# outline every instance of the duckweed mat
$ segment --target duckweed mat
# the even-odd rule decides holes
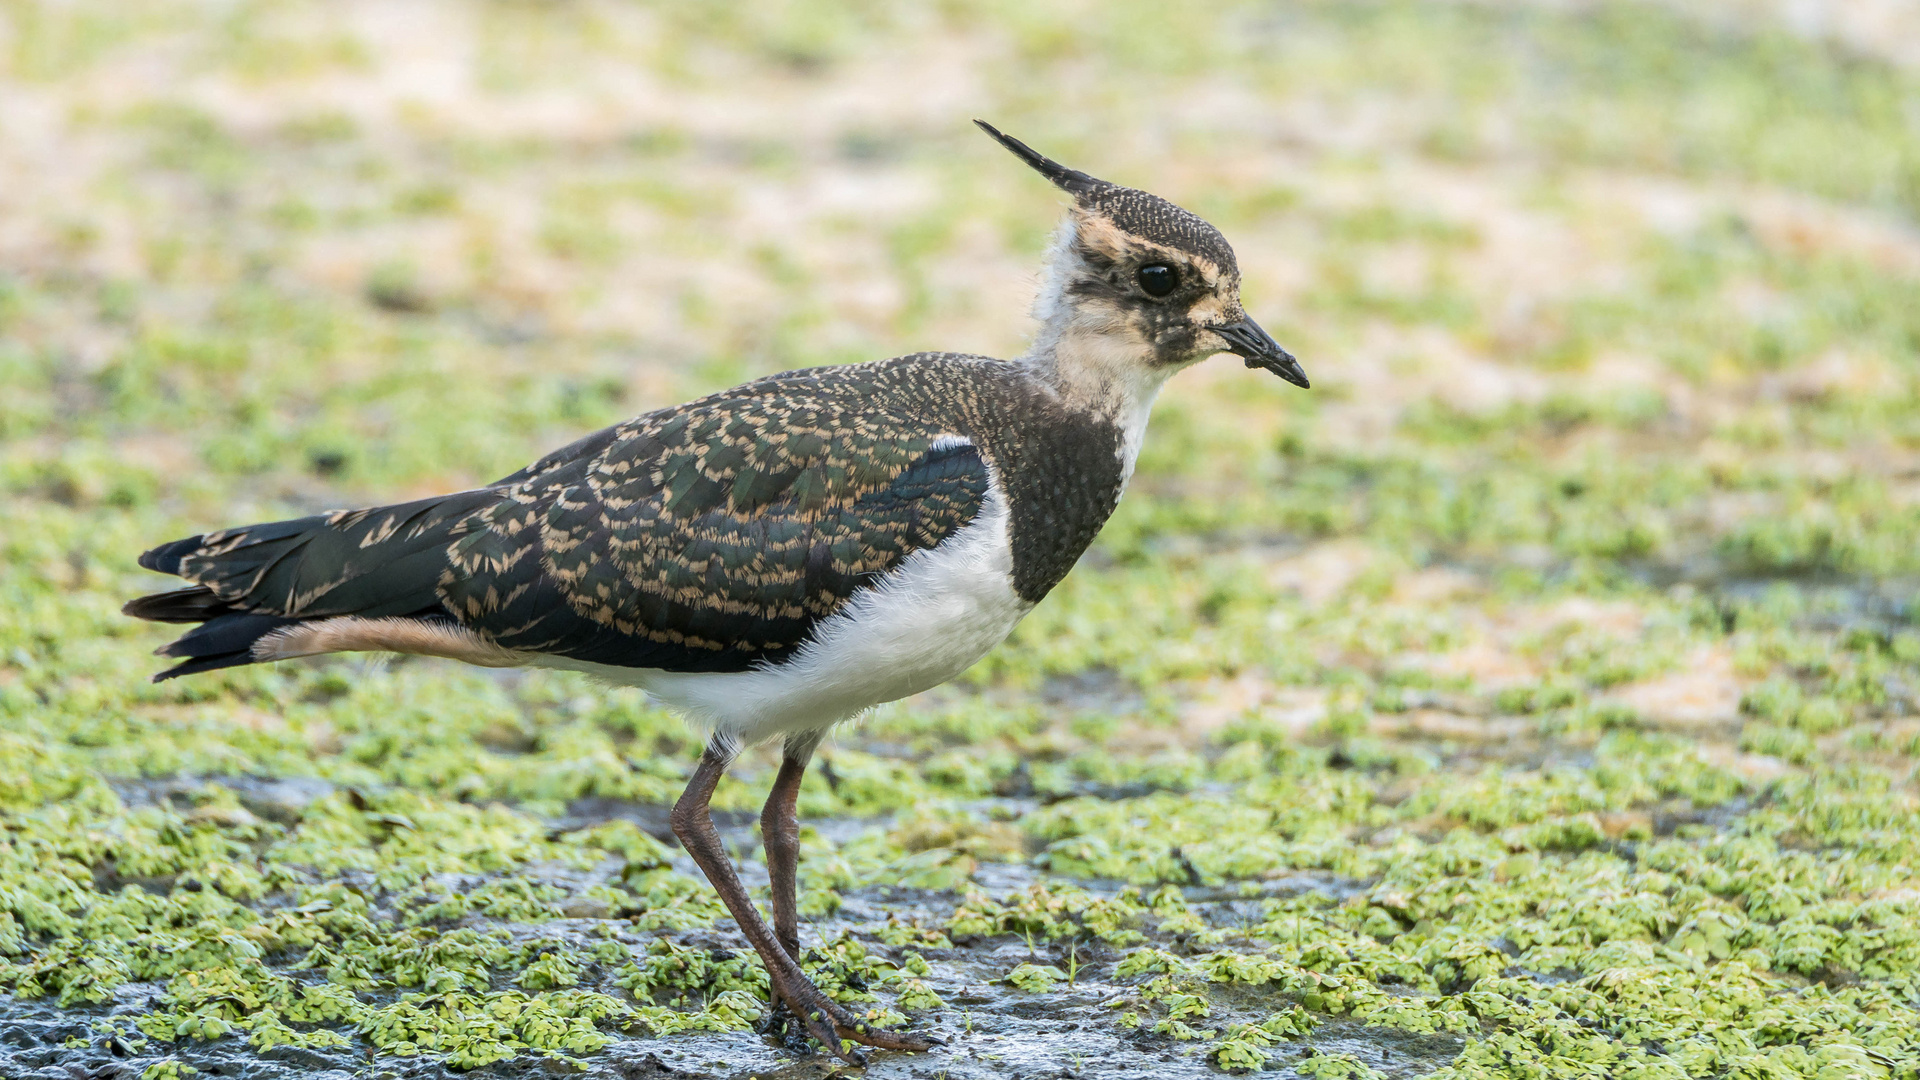
[[[484,484],[596,426],[768,371],[939,347],[1012,355],[1057,201],[965,122],[980,114],[1079,168],[1158,191],[1216,221],[1239,251],[1249,309],[1306,364],[1308,394],[1218,360],[1180,375],[1160,400],[1132,488],[1095,550],[1005,644],[953,686],[881,709],[825,746],[802,791],[805,967],[849,1007],[947,1040],[928,1055],[873,1055],[871,1077],[1832,1078],[1920,1077],[1920,588],[1920,119],[1919,28],[1885,5],[1590,3],[844,4],[160,3],[0,2],[0,1078],[822,1077],[850,1070],[779,1031],[761,968],[664,825],[699,741],[640,696],[575,677],[346,656],[149,684],[166,631],[120,617],[120,602],[162,585],[132,561],[146,546],[210,528]],[[776,761],[756,754],[720,786],[717,813],[749,884],[765,884],[753,823]]]

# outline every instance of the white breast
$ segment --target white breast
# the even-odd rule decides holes
[[[1008,504],[995,478],[975,521],[934,548],[913,552],[876,585],[855,595],[842,610],[818,624],[811,638],[786,662],[737,673],[682,673],[575,664],[603,677],[642,688],[695,723],[748,744],[788,732],[824,729],[874,706],[926,690],[958,675],[1002,641],[1032,606],[1013,591]]]

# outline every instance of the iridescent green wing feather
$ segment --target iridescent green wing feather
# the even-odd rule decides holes
[[[763,382],[612,428],[503,481],[500,500],[462,521],[437,590],[454,618],[505,646],[595,663],[680,670],[739,670],[759,659],[777,659],[799,644],[813,625],[916,550],[931,548],[972,521],[987,494],[988,472],[976,448],[924,419],[891,413],[857,382],[803,372]]]
[[[484,489],[409,503],[229,529],[164,545],[142,556],[143,565],[186,578],[194,587],[135,600],[126,610],[143,618],[202,623],[165,651],[186,661],[163,678],[250,662],[253,641],[293,622],[340,616],[391,617],[457,622],[506,647],[598,664],[686,671],[736,671],[790,653],[816,624],[913,552],[940,544],[974,519],[988,493],[988,469],[976,447],[872,382],[872,366],[787,373],[595,433]]]

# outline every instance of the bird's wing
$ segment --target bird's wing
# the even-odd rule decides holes
[[[599,664],[684,671],[736,671],[792,651],[815,624],[916,550],[931,548],[972,522],[987,497],[990,471],[977,448],[958,433],[823,379],[772,379],[627,422],[586,437],[485,489],[408,504],[228,530],[154,549],[142,561],[210,589],[221,611],[303,620],[341,615],[380,615],[452,620],[505,648]]]
[[[927,421],[881,412],[873,402],[789,387],[780,393],[726,395],[643,417],[588,438],[501,482],[503,499],[467,517],[437,588],[452,616],[503,646],[596,663],[675,670],[736,670],[795,648],[813,625],[915,550],[931,548],[972,521],[988,494],[988,468],[972,443]]]

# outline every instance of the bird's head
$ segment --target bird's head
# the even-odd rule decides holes
[[[1240,275],[1232,248],[1217,229],[1196,215],[1148,192],[1113,184],[1059,164],[985,122],[975,121],[985,132],[1076,200],[1048,268],[1050,278],[1041,296],[1042,318],[1061,333],[1072,327],[1134,344],[1146,363],[1167,373],[1219,352],[1230,352],[1304,389],[1310,384],[1299,363],[1243,311],[1239,296]]]

